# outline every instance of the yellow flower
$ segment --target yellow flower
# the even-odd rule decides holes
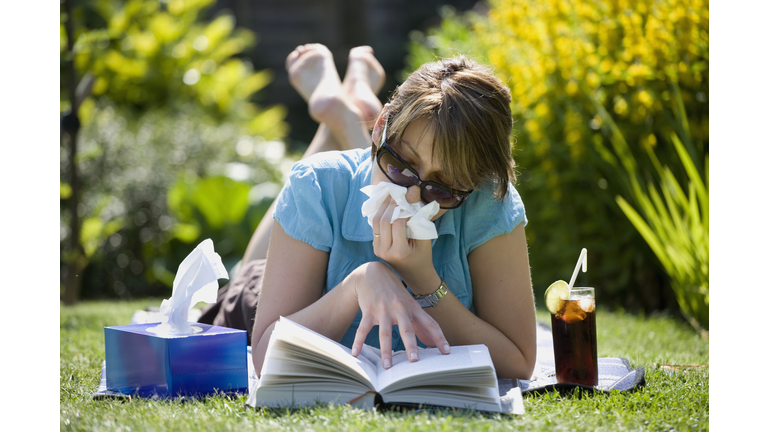
[[[637,96],[640,103],[647,107],[651,107],[653,104],[653,99],[650,93],[646,90],[641,90],[638,94]]]
[[[620,116],[623,116],[627,114],[628,110],[628,106],[626,101],[623,97],[617,96],[614,100],[614,107],[613,105],[614,112]]]
[[[570,96],[574,96],[578,90],[578,85],[575,80],[570,80],[566,86],[566,93]]]
[[[534,109],[535,113],[540,117],[545,118],[547,117],[549,113],[549,109],[548,105],[542,102],[542,103],[537,104],[535,108]]]

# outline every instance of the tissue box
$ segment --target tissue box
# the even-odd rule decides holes
[[[159,324],[151,323],[109,327],[105,327],[106,373],[107,390],[145,397],[153,396],[168,397],[212,394],[218,392],[248,394],[247,359],[247,331],[196,323],[194,326],[202,328],[202,332],[189,335],[172,336],[155,334],[146,330]]]

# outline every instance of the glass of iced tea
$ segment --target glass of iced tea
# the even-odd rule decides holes
[[[589,386],[596,386],[598,382],[596,328],[595,315],[595,297],[594,288],[573,288],[568,291],[561,291],[556,302],[557,306],[550,309],[556,373],[558,383],[574,383]]]

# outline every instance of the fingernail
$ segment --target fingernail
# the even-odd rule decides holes
[[[358,350],[355,346],[354,348],[352,348],[351,352],[352,356],[356,357],[358,354]]]
[[[410,354],[410,358],[413,362],[414,361],[418,360],[418,354],[417,352],[413,352]]]
[[[383,364],[384,364],[384,368],[386,369],[390,368],[391,364],[391,363],[390,359],[384,359]]]
[[[451,351],[449,344],[445,344],[443,347],[443,350],[445,354],[450,353],[450,349]]]

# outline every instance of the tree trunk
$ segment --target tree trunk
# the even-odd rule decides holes
[[[77,112],[79,106],[77,98],[77,78],[74,63],[74,49],[73,8],[72,4],[73,0],[64,0],[65,9],[67,14],[65,25],[69,55],[67,60],[68,80],[68,91],[71,105],[70,112],[65,118],[61,139],[69,144],[69,155],[67,167],[69,172],[69,181],[72,193],[68,200],[68,208],[70,212],[70,236],[69,241],[70,255],[68,261],[69,268],[67,274],[63,299],[65,304],[70,305],[76,303],[79,297],[81,279],[81,274],[87,262],[84,250],[80,240],[80,218],[78,214],[78,208],[80,201],[81,190],[76,161],[77,149],[77,138],[80,124]]]

